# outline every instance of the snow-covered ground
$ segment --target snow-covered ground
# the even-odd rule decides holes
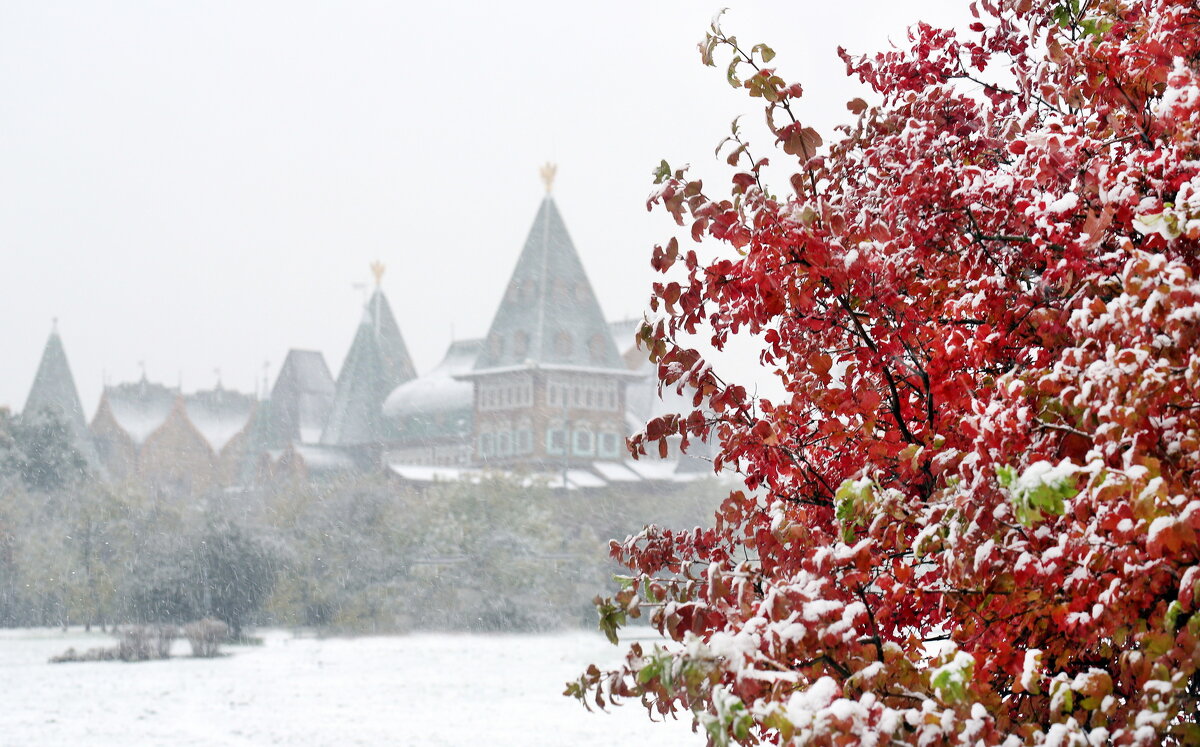
[[[108,635],[40,630],[0,630],[0,745],[413,745],[578,746],[622,743],[652,746],[704,744],[685,721],[652,724],[639,704],[633,703],[606,714],[586,712],[577,702],[560,695],[566,681],[577,676],[588,663],[615,664],[621,652],[595,633],[492,636],[429,634],[395,637],[329,638],[297,637],[286,631],[265,631],[263,647],[228,647],[229,656],[205,660],[186,658],[188,644],[178,641],[171,660],[131,664],[116,662],[48,664],[48,658],[72,646],[79,650],[113,643]]]

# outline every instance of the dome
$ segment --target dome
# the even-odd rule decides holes
[[[393,420],[451,410],[464,409],[471,410],[473,402],[473,387],[470,382],[457,380],[449,376],[435,376],[430,374],[399,386],[388,396],[383,406],[383,412],[386,417]]]
[[[459,437],[471,431],[474,393],[472,383],[453,378],[457,374],[469,372],[482,346],[482,340],[466,340],[452,343],[441,363],[427,375],[400,385],[392,391],[383,404],[383,414],[396,437],[405,440],[419,440],[452,436]]]

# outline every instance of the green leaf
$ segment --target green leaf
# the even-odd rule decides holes
[[[1099,17],[1084,18],[1079,22],[1079,26],[1082,32],[1085,36],[1092,36],[1098,38],[1102,36],[1110,30],[1113,24],[1111,19]]]
[[[742,83],[740,79],[737,76],[737,68],[742,62],[740,56],[735,55],[732,60],[731,60],[727,70],[727,80],[732,87],[737,88],[741,87]]]
[[[973,677],[975,661],[972,656],[964,652],[958,652],[952,661],[945,665],[934,669],[931,678],[931,684],[942,700],[948,704],[958,702],[964,699],[966,695],[966,687]]]
[[[625,610],[614,604],[611,599],[596,599],[596,605],[599,618],[598,626],[612,645],[617,645],[619,641],[617,631],[626,624],[626,614]]]
[[[655,592],[648,577],[643,579],[643,592],[642,597],[651,603],[656,603],[662,601]]]
[[[1015,469],[1010,466],[998,466],[996,469],[998,483],[1003,487],[1008,488],[1015,480],[1016,474]]]
[[[1165,627],[1168,632],[1174,632],[1177,626],[1179,617],[1183,612],[1182,604],[1177,600],[1170,603],[1164,616],[1164,623]]]
[[[1022,525],[1029,527],[1040,521],[1047,515],[1062,516],[1065,512],[1065,502],[1078,494],[1076,475],[1079,468],[1065,460],[1055,467],[1045,460],[1029,465],[1021,475],[1017,476],[1014,468],[1007,466],[996,467],[997,482],[1008,491],[1015,515]]]
[[[654,177],[654,184],[660,184],[666,179],[670,178],[672,172],[670,166],[665,160],[661,160],[660,165],[651,172]]]
[[[859,480],[847,479],[843,481],[835,493],[834,499],[835,509],[835,517],[842,526],[842,539],[848,543],[853,541],[855,527],[866,523],[867,510],[874,497],[874,482],[867,477]]]
[[[1056,7],[1050,16],[1055,21],[1057,25],[1063,28],[1067,28],[1071,22],[1071,12],[1069,7],[1065,4]]]
[[[645,684],[660,677],[663,666],[663,660],[655,658],[650,660],[650,663],[643,667],[637,674],[637,680],[639,684]]]
[[[770,47],[763,43],[758,43],[752,49],[752,54],[756,52],[759,54],[763,63],[769,63],[775,56],[775,52]]]
[[[1058,711],[1062,713],[1069,713],[1074,710],[1074,702],[1075,696],[1069,681],[1060,679],[1056,679],[1051,683],[1049,691],[1052,709],[1056,706]]]

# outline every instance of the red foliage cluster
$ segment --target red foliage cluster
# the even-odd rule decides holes
[[[798,165],[784,196],[773,194],[736,128],[730,142],[731,186],[728,197],[710,196],[700,182],[663,164],[650,203],[667,209],[694,239],[715,238],[731,247],[728,257],[705,263],[674,239],[654,251],[653,265],[669,277],[654,287],[655,320],[641,331],[664,386],[695,391],[696,413],[656,420],[630,442],[638,455],[670,438],[718,438],[716,468],[738,470],[749,487],[726,500],[711,531],[649,528],[612,549],[634,573],[622,591],[600,607],[608,631],[643,612],[671,642],[650,652],[635,644],[620,671],[590,670],[567,692],[600,703],[638,696],[658,714],[691,709],[712,743],[774,743],[1199,743],[1200,559],[1200,279],[1200,9],[1190,0],[981,0],[966,34],[917,24],[905,48],[866,58],[843,54],[849,72],[872,87],[881,102],[850,101],[854,120],[829,147],[794,115],[801,90],[767,66],[775,52],[761,44],[747,51],[715,24],[700,48],[706,64],[728,50],[730,83],[763,100],[776,145]],[[788,395],[779,402],[757,398],[717,377],[700,353],[679,343],[684,334],[704,333],[721,349],[732,335],[761,335],[763,364],[777,370]]]

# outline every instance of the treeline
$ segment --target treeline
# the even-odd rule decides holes
[[[0,626],[39,626],[183,623],[208,617],[226,621],[236,637],[247,624],[306,626],[346,632],[395,632],[409,630],[537,630],[595,623],[590,599],[606,588],[613,568],[607,557],[607,539],[637,531],[648,521],[686,527],[709,523],[724,489],[710,480],[647,493],[644,488],[565,493],[499,476],[477,484],[447,483],[416,490],[376,476],[323,484],[299,484],[181,499],[150,495],[136,485],[108,486],[74,473],[66,480],[49,479],[26,461],[13,460],[25,470],[0,469]]]

